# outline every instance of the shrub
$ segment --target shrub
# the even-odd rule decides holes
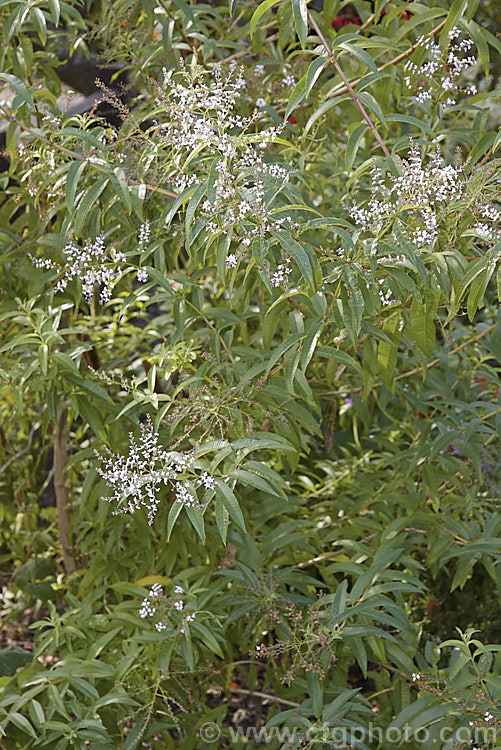
[[[187,4],[181,0],[108,1],[9,0],[0,5],[3,28],[0,112],[4,122],[0,214],[2,300],[0,471],[5,637],[0,656],[0,733],[2,748],[80,748],[317,747],[494,747],[499,723],[499,426],[499,182],[494,81],[499,71],[499,41],[489,29],[486,6],[477,2],[326,2],[308,7],[304,0],[273,0],[251,5]]]

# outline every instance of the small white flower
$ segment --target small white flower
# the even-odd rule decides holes
[[[226,267],[227,269],[236,267],[237,263],[237,257],[236,255],[232,253],[227,256],[226,261]]]
[[[264,70],[264,65],[260,64],[256,64],[254,68],[254,74],[256,77],[260,77],[263,74]]]
[[[296,80],[294,76],[292,75],[288,75],[282,79],[282,84],[287,87],[292,88],[296,85]]]
[[[182,611],[183,609],[183,602],[181,601],[175,601],[174,604],[174,608],[179,611]]]
[[[147,281],[148,277],[148,272],[144,269],[138,269],[136,277],[138,282],[143,283]]]
[[[186,619],[186,621],[190,622],[195,620],[195,615],[193,614],[187,614]]]
[[[217,485],[216,480],[210,475],[206,472],[205,471],[201,478],[201,481],[206,489],[215,489]]]
[[[174,593],[177,594],[182,594],[184,593],[184,589],[181,586],[177,585],[176,585],[174,589]]]
[[[413,673],[412,676],[412,681],[415,682],[421,679],[421,675],[418,673]]]
[[[256,106],[259,108],[265,107],[266,105],[266,101],[261,97],[259,97],[256,101]]]
[[[150,591],[150,596],[154,598],[157,598],[163,594],[163,588],[160,584],[154,583]]]
[[[167,626],[162,622],[160,622],[155,624],[155,627],[158,632],[161,632],[166,629]]]

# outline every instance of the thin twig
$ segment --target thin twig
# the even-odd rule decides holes
[[[302,569],[323,561],[325,560],[332,559],[346,553],[346,547],[343,547],[338,550],[329,552],[295,565],[293,567],[298,569]],[[376,533],[372,533],[363,539],[357,542],[359,544],[365,544],[371,541],[376,537]]]
[[[419,45],[417,42],[412,45],[406,50],[377,68],[377,72],[381,72],[387,68],[394,65],[410,56]],[[350,91],[345,85],[334,89],[326,95],[326,99],[328,99],[339,96]],[[427,36],[434,36],[442,29],[445,24],[445,20],[442,22],[429,32]],[[350,85],[355,87],[361,80],[362,82],[364,76],[361,76],[352,81]]]
[[[478,334],[464,342],[448,352],[445,353],[447,357],[453,355],[475,343],[493,330],[499,324],[495,322]],[[416,367],[395,377],[395,382],[422,372],[422,367]],[[347,388],[335,391],[321,392],[317,395],[320,397],[346,395]],[[430,369],[440,364],[441,360],[439,357],[426,364],[425,369]],[[350,394],[362,391],[363,387],[349,389]],[[372,385],[372,389],[383,386],[382,382],[378,381]]]
[[[6,462],[0,469],[0,476],[9,468],[9,466],[24,455],[30,450],[33,438],[35,433],[38,426],[36,424],[32,426],[29,435],[27,445],[13,456],[9,459]]]
[[[245,689],[241,688],[237,688],[230,686],[231,692],[239,694],[246,695],[253,697],[254,696],[266,699],[285,705],[292,707],[299,707],[301,704],[295,702],[280,698],[274,695],[267,694],[259,691],[252,691]]]
[[[24,123],[20,120],[0,103],[0,111],[12,122],[18,125],[20,129],[34,137],[37,140],[74,159],[85,163],[92,167],[97,171],[109,176],[109,170],[91,159],[60,144],[54,142],[47,138],[42,134]],[[136,186],[142,186],[151,191],[173,198],[178,197],[175,193],[160,187],[138,181],[131,178],[126,178],[129,184]]]
[[[366,110],[355,93],[352,86],[340,66],[334,55],[333,51],[321,31],[312,15],[308,12],[309,21],[315,30],[335,68],[345,85],[346,89],[373,133],[383,152],[387,158],[390,158],[390,153]]]

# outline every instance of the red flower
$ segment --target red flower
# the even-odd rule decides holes
[[[357,25],[361,25],[361,21],[360,17],[356,16],[352,18],[346,18],[348,17],[343,18],[339,16],[336,16],[331,23],[331,26],[337,31],[346,26],[352,24]]]
[[[427,603],[427,608],[428,614],[432,616],[439,613],[441,608],[440,603],[434,599],[429,599]]]
[[[297,122],[296,116],[292,115],[287,118],[287,122],[291,124],[296,124]]]
[[[472,385],[478,382],[481,383],[480,389],[481,393],[484,389],[484,385],[487,379],[486,377],[477,377],[471,380],[470,381],[471,386]]]
[[[411,18],[411,14],[409,12],[405,11],[403,11],[401,15],[406,20]],[[380,14],[380,18],[381,17],[387,14],[387,13],[386,9],[383,9]]]

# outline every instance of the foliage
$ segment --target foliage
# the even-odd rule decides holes
[[[498,110],[494,86],[500,43],[486,21],[485,4],[467,0],[414,2],[267,0],[260,4],[188,4],[182,0],[6,0],[0,4],[2,26],[0,111],[6,129],[0,176],[1,303],[0,555],[6,575],[1,612],[6,624],[19,622],[30,606],[34,621],[0,650],[0,744],[10,748],[105,748],[284,747],[494,747],[501,720],[499,448],[500,276]],[[72,65],[98,67],[97,100],[87,106],[65,83]]]

